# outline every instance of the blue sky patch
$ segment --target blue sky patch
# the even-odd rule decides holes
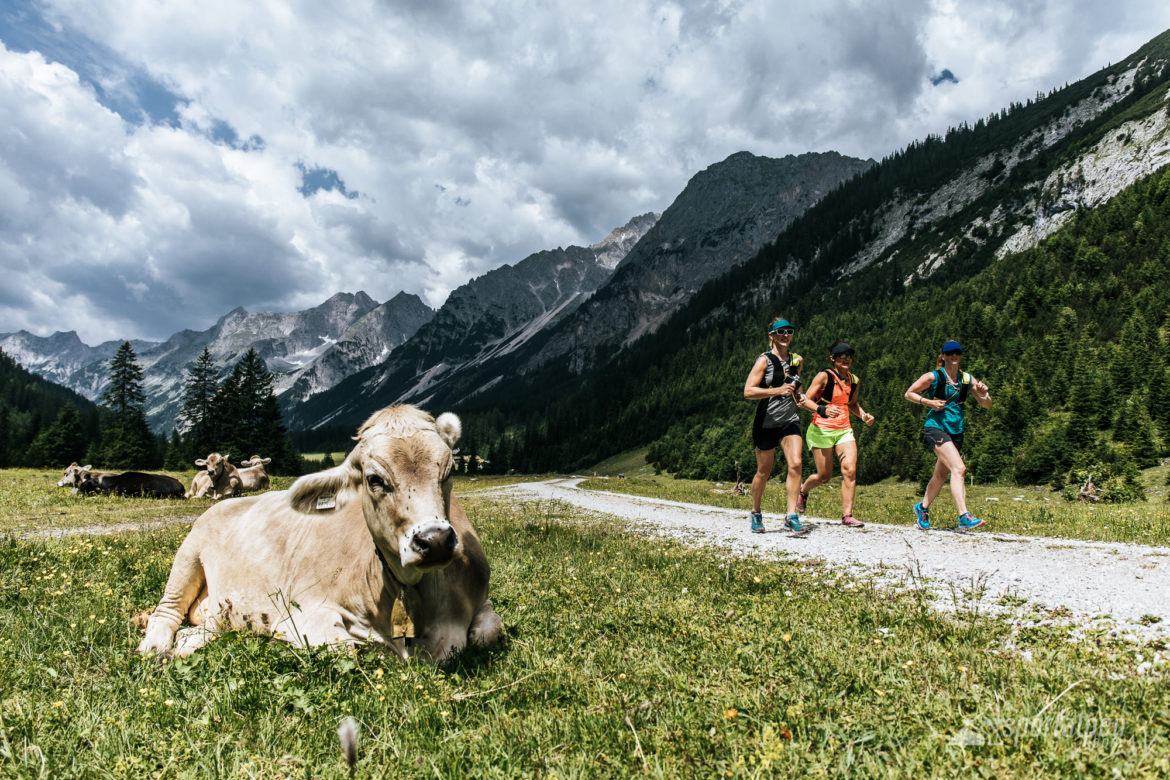
[[[302,163],[296,163],[297,167],[302,173],[302,183],[298,190],[307,198],[316,192],[323,190],[335,190],[348,199],[355,199],[359,196],[358,192],[348,190],[344,182],[335,170],[322,167],[316,167],[310,168]]]
[[[153,77],[144,69],[130,62],[109,48],[68,27],[57,27],[47,21],[34,6],[6,1],[0,4],[0,39],[11,52],[39,52],[45,59],[65,66],[77,73],[82,83],[92,88],[98,101],[129,123],[137,126],[149,123],[178,127],[179,122],[177,108],[187,101]]]
[[[937,86],[945,82],[959,83],[958,78],[948,69],[943,69],[941,72],[930,78],[932,85]]]

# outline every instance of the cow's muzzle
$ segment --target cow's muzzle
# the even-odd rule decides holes
[[[440,525],[436,524],[421,528],[411,536],[409,545],[415,565],[427,568],[441,566],[448,563],[455,557],[459,541],[458,536],[453,527],[448,524]]]

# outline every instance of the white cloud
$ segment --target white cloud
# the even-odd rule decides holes
[[[181,327],[204,328],[232,307],[294,309],[318,303],[339,290],[365,290],[382,301],[404,288],[436,305],[468,278],[547,247],[592,243],[635,214],[666,207],[693,174],[739,150],[775,156],[812,150],[880,157],[927,133],[972,120],[1120,59],[1170,24],[1170,9],[1124,0],[1103,7],[1089,0],[822,2],[601,0],[539,4],[511,2],[252,2],[159,3],[145,0],[48,0],[39,8],[61,40],[48,49],[65,64],[47,63],[34,46],[0,48],[0,99],[10,131],[0,142],[0,263],[24,295],[0,293],[0,331],[76,329],[87,342],[116,337],[165,337]],[[333,172],[345,188],[302,194],[302,170]],[[932,87],[929,77],[946,68],[958,78]],[[147,75],[157,94],[143,91]]]

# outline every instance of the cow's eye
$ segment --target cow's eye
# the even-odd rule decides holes
[[[393,493],[393,487],[387,483],[383,478],[376,474],[371,474],[367,476],[367,484],[371,491],[384,491],[389,493]]]

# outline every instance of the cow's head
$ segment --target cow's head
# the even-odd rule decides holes
[[[263,466],[271,462],[271,458],[262,458],[258,455],[253,455],[249,460],[241,461],[240,466],[245,468]]]
[[[462,555],[462,542],[449,521],[453,459],[451,449],[461,432],[459,417],[447,412],[436,418],[412,406],[392,406],[375,413],[358,431],[357,444],[340,466],[299,478],[288,492],[291,505],[301,512],[330,512],[359,500],[371,535],[397,578],[404,584],[415,584],[425,571],[441,568]]]
[[[196,466],[204,469],[208,475],[214,481],[222,475],[226,465],[230,463],[229,456],[213,452],[205,458],[201,458],[194,461]]]
[[[78,488],[88,472],[92,470],[92,465],[80,466],[74,461],[64,471],[63,477],[57,484],[58,487],[63,487],[70,486],[74,488]]]

